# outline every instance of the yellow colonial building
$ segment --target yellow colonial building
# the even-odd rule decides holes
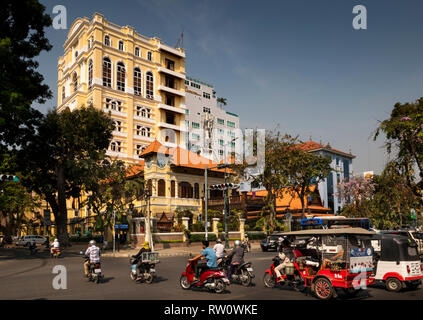
[[[113,140],[109,146],[108,155],[129,162],[137,162],[142,151],[155,139],[170,147],[185,144],[185,53],[183,49],[166,45],[158,38],[149,38],[138,33],[130,26],[118,26],[106,20],[101,14],[95,13],[92,19],[80,18],[75,20],[64,44],[64,55],[58,59],[58,110],[73,109],[90,104],[111,114],[116,127],[113,133]]]
[[[58,60],[58,110],[73,110],[82,106],[91,105],[110,114],[115,123],[113,138],[107,151],[108,156],[125,161],[128,165],[133,164],[148,183],[151,193],[148,202],[142,201],[133,204],[137,212],[143,216],[149,212],[153,220],[158,221],[163,213],[172,215],[176,209],[189,209],[197,215],[203,211],[204,183],[204,168],[215,166],[211,161],[179,147],[185,145],[186,132],[185,121],[186,108],[185,101],[186,90],[185,81],[185,49],[168,46],[156,37],[150,38],[138,33],[130,26],[119,26],[108,21],[103,15],[95,13],[91,20],[85,17],[76,19],[72,25],[63,46],[64,54]],[[67,199],[69,233],[74,234],[77,230],[82,233],[92,226],[95,220],[89,209],[80,205],[82,199]],[[54,217],[44,201],[41,211],[33,216],[34,233],[46,233],[46,222],[51,221],[50,233],[54,233]],[[224,182],[224,174],[223,170],[211,169],[209,173],[208,185]],[[162,152],[169,157],[164,163],[161,156]]]

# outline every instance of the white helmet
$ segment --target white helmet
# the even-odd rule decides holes
[[[54,242],[58,242],[58,239],[56,238],[55,237]]]
[[[92,240],[88,243],[92,246],[96,244],[96,241],[94,240]]]
[[[234,245],[236,246],[240,246],[240,240],[235,240]]]
[[[215,242],[220,243],[223,241],[220,239],[221,238],[217,239],[217,241]]]

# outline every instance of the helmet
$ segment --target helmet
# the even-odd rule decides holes
[[[54,242],[58,242],[58,239],[56,238],[55,237]]]
[[[221,239],[217,239],[216,243],[217,242],[218,243],[222,243],[222,240]]]
[[[88,243],[92,246],[96,244],[96,241],[94,240],[92,240]]]
[[[240,240],[235,240],[234,245],[236,246],[240,246],[241,242],[240,244]]]

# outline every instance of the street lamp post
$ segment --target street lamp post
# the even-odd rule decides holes
[[[115,211],[113,211],[113,255],[115,255],[115,220],[116,214],[115,216]]]
[[[204,177],[205,181],[204,188],[204,192],[205,210],[205,240],[208,241],[208,224],[207,226],[208,220],[208,215],[207,217],[208,211],[208,178],[207,171],[208,169],[206,164],[205,168]]]

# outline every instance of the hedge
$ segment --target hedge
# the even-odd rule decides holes
[[[191,234],[190,237],[190,241],[193,242],[200,242],[205,240],[205,234]],[[211,241],[215,241],[216,239],[216,235],[213,233],[209,233],[208,236],[208,240]]]
[[[154,241],[157,243],[181,243],[184,241],[182,240],[178,239],[180,240],[162,240]]]
[[[247,232],[247,233],[249,240],[261,240],[266,238],[266,234],[261,232],[262,233],[255,233]]]
[[[71,236],[70,238],[69,236],[69,241],[72,242],[88,242],[92,240],[96,240],[94,241],[101,243],[102,241],[102,236],[95,236],[89,237],[83,236],[79,237],[75,236]]]

